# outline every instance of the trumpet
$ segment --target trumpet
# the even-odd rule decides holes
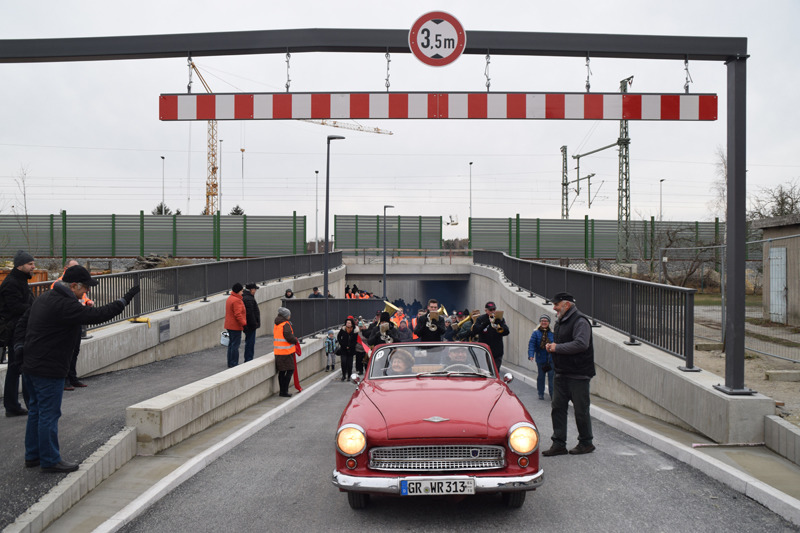
[[[435,311],[428,313],[427,328],[431,331],[435,331],[439,328],[437,322],[439,318],[439,313]]]

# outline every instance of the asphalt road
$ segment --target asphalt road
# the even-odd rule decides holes
[[[59,441],[62,458],[72,462],[82,462],[124,427],[126,407],[227,369],[225,347],[220,346],[134,368],[82,379],[89,387],[64,392],[59,430]],[[24,468],[24,440],[26,417],[0,418],[0,515],[0,530],[11,523],[62,479],[64,474],[44,474],[37,468]],[[256,357],[272,351],[272,336],[257,337],[255,352]],[[243,358],[243,345],[240,349],[240,358]]]
[[[172,492],[123,529],[126,533],[167,531],[195,533],[217,531],[257,532],[272,531],[545,531],[549,533],[585,531],[603,532],[678,531],[709,532],[800,531],[800,529],[755,502],[682,463],[602,423],[594,421],[596,452],[588,455],[542,458],[546,482],[542,488],[529,494],[522,509],[506,510],[497,495],[478,495],[457,501],[436,497],[373,497],[367,510],[351,511],[346,496],[330,484],[334,460],[333,440],[338,419],[354,387],[335,380],[288,415],[282,417],[246,441]],[[511,386],[529,409],[540,427],[544,447],[550,447],[549,402],[537,400],[535,390],[519,381]],[[574,422],[570,416],[570,447],[575,441]]]

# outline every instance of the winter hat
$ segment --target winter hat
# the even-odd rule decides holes
[[[552,303],[558,303],[564,301],[575,303],[575,297],[569,293],[565,292],[560,292],[555,295],[552,299]]]
[[[284,307],[279,307],[278,311],[278,315],[284,317],[288,319],[291,315],[291,311],[288,309]]]
[[[389,313],[384,311],[380,313],[380,318],[379,322],[388,322],[390,321],[390,317]]]
[[[539,320],[541,323],[541,320],[546,319],[548,322],[552,322],[551,318],[549,315],[545,314],[541,315],[543,316],[540,316]]]
[[[241,283],[237,282],[233,284],[232,288],[232,292],[237,293],[241,292],[243,289],[243,287]]]
[[[327,334],[329,335],[333,335],[335,334],[334,330],[330,329],[332,330],[328,330]]]
[[[15,269],[20,266],[34,261],[34,257],[27,252],[22,250],[18,250],[13,259],[13,265]]]

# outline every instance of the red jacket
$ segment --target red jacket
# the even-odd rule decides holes
[[[247,323],[246,316],[246,309],[243,300],[242,294],[232,292],[226,302],[226,311],[225,315],[224,328],[230,330],[239,331],[243,330]]]

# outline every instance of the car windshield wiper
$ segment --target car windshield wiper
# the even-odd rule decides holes
[[[425,377],[448,376],[468,376],[481,377],[485,378],[490,377],[485,374],[480,372],[464,372],[446,371],[442,370],[440,371],[436,371],[421,373],[417,374],[416,378]]]
[[[442,376],[446,376],[450,373],[445,371],[441,370],[443,371],[435,371],[419,373],[416,376],[417,378],[421,377]]]

